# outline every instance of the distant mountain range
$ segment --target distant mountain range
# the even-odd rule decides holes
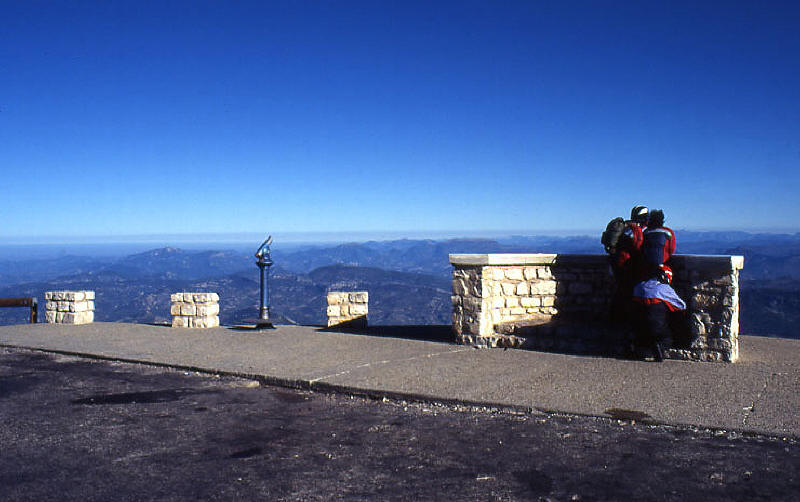
[[[285,321],[303,324],[321,324],[325,322],[325,297],[328,290],[366,290],[370,292],[370,322],[374,324],[450,324],[450,267],[447,255],[453,253],[603,253],[597,237],[540,237],[514,236],[500,240],[470,239],[376,241],[328,246],[311,246],[284,252],[278,247],[274,250],[271,280],[271,301],[274,314]],[[36,296],[43,302],[43,291],[61,289],[92,289],[96,291],[97,321],[164,322],[169,320],[169,295],[176,291],[205,290],[219,292],[221,299],[221,322],[231,323],[256,316],[258,300],[258,270],[251,254],[238,251],[189,251],[167,247],[114,259],[106,257],[64,256],[50,260],[29,259],[0,262],[0,297]],[[678,232],[678,252],[690,254],[740,254],[745,256],[741,295],[741,331],[746,334],[764,334],[800,338],[797,328],[800,313],[800,235],[784,235],[733,233]],[[0,309],[0,323],[22,323],[26,318],[23,309]]]

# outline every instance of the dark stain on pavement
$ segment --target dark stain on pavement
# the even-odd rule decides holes
[[[308,401],[309,397],[306,395],[301,393],[290,391],[276,390],[271,393],[275,398],[284,403],[302,403]]]
[[[513,472],[513,475],[518,482],[528,487],[534,496],[544,496],[549,494],[553,488],[553,480],[547,474],[535,469],[524,471],[517,471]]]
[[[263,449],[259,447],[253,447],[247,449],[235,452],[230,455],[229,458],[236,459],[244,459],[249,458],[263,454]]]
[[[0,399],[6,398],[14,394],[26,392],[38,386],[39,380],[33,372],[27,372],[25,373],[20,373],[0,376]]]
[[[649,414],[639,411],[615,408],[611,408],[604,411],[605,414],[609,415],[612,419],[619,420],[629,420],[646,423],[648,422],[652,422],[651,417]]]
[[[189,389],[167,389],[163,390],[96,395],[71,401],[72,404],[89,405],[104,405],[137,404],[143,404],[164,403],[177,401],[189,395],[197,394],[210,391],[200,391]]]

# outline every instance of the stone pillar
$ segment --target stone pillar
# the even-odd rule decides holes
[[[739,272],[744,266],[743,256],[724,257],[706,256],[676,255],[671,261],[677,276],[673,283],[675,289],[688,304],[687,314],[693,340],[692,346],[689,350],[676,352],[674,356],[686,359],[699,359],[713,361],[735,362],[739,355],[738,339],[739,335]]]
[[[47,323],[80,324],[85,324],[92,323],[94,319],[94,312],[95,308],[94,303],[95,295],[95,291],[51,291],[45,292],[46,306],[46,317]]]
[[[182,293],[176,293],[171,295],[171,303],[172,327],[205,328],[219,327],[219,304],[218,306],[219,296],[215,293],[210,293],[184,292]]]
[[[327,326],[332,327],[365,328],[367,325],[368,303],[368,292],[364,291],[362,292],[329,292],[327,295],[327,315],[328,317]]]

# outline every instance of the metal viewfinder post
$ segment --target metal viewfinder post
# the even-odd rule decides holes
[[[256,263],[260,270],[260,298],[259,315],[258,319],[252,320],[247,320],[247,322],[255,324],[257,329],[266,328],[272,328],[274,327],[270,317],[269,284],[269,269],[274,263],[271,257],[271,251],[270,246],[273,241],[271,234],[259,247],[255,253]]]

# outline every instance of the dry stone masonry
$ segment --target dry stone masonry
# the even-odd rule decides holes
[[[219,297],[217,293],[197,292],[183,292],[171,294],[171,303],[172,327],[203,328],[211,328],[219,326]]]
[[[52,291],[45,292],[46,308],[45,314],[47,323],[80,324],[87,324],[94,322],[94,313],[95,307],[94,303],[95,295],[95,291]]]
[[[368,292],[362,291],[360,292],[329,292],[327,295],[327,326],[330,327],[344,325],[348,327],[367,327],[368,301]]]
[[[477,255],[449,255],[453,267],[453,327],[459,343],[477,346],[527,348],[585,353],[617,354],[622,351],[630,334],[626,326],[611,326],[608,322],[608,313],[615,284],[609,273],[606,255],[504,254],[481,254]],[[672,358],[711,361],[734,361],[738,360],[739,271],[743,266],[743,258],[739,256],[714,256],[674,255],[670,263],[675,273],[673,287],[688,304],[685,322],[689,328],[684,348],[672,348],[667,355]]]

